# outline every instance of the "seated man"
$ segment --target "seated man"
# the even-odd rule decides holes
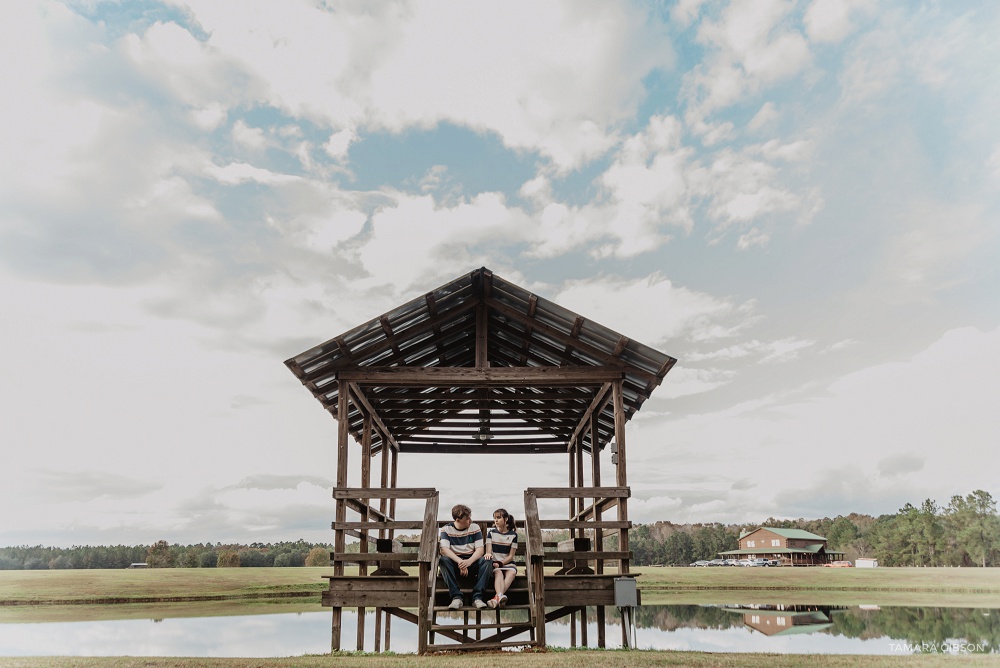
[[[492,564],[484,559],[484,540],[483,533],[478,525],[471,522],[471,508],[460,503],[452,508],[453,522],[442,527],[440,534],[440,570],[452,598],[449,609],[460,609],[464,603],[457,579],[458,575],[466,576],[471,573],[477,580],[473,592],[473,603],[476,608],[485,608],[484,593],[492,574]]]

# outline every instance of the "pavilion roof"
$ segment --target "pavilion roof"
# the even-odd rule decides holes
[[[610,388],[611,380],[621,378],[626,419],[631,418],[676,362],[675,358],[633,340],[480,268],[295,356],[284,362],[326,409],[336,416],[339,394],[346,383],[378,418],[373,441],[373,453],[386,442],[403,452],[564,452],[575,437],[587,451],[591,448],[587,419],[592,411],[596,417],[598,448],[613,440],[614,418]],[[364,415],[354,401],[348,417],[351,432],[359,439]],[[418,375],[440,374],[419,386],[397,380],[418,369],[441,371],[415,371]],[[377,380],[382,377],[396,373],[396,381]]]

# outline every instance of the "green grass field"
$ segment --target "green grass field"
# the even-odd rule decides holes
[[[810,602],[839,603],[849,602],[906,605],[950,605],[966,607],[1000,607],[1000,568],[892,568],[866,569],[782,568],[636,568],[644,603],[723,602],[736,594],[751,601],[761,598],[770,600],[775,594],[809,598]],[[0,571],[0,605],[21,604],[100,603],[104,602],[129,603],[223,599],[240,600],[287,597],[317,599],[327,583],[321,576],[331,573],[331,568],[219,568],[205,569]]]

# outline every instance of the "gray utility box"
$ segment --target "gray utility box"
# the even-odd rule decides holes
[[[615,606],[620,608],[623,607],[636,607],[639,605],[638,600],[638,592],[635,578],[623,577],[614,579]]]

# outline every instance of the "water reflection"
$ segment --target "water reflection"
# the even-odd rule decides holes
[[[644,648],[726,652],[885,654],[924,652],[997,653],[1000,646],[1000,609],[799,605],[778,604],[665,605],[640,607],[635,614],[638,646]],[[148,619],[26,623],[0,623],[0,656],[54,655],[75,656],[162,656],[261,657],[327,653],[330,648],[330,611],[202,617],[167,616],[151,611]],[[416,628],[395,618],[392,623],[392,651],[401,653],[417,651]],[[343,649],[354,650],[358,618],[353,610],[343,610]],[[550,624],[546,635],[551,646],[570,646],[570,629],[566,622]],[[621,633],[616,609],[608,608],[607,646],[620,647]],[[597,644],[596,609],[588,611],[588,637],[591,647]],[[368,615],[366,651],[373,650],[373,616]]]

